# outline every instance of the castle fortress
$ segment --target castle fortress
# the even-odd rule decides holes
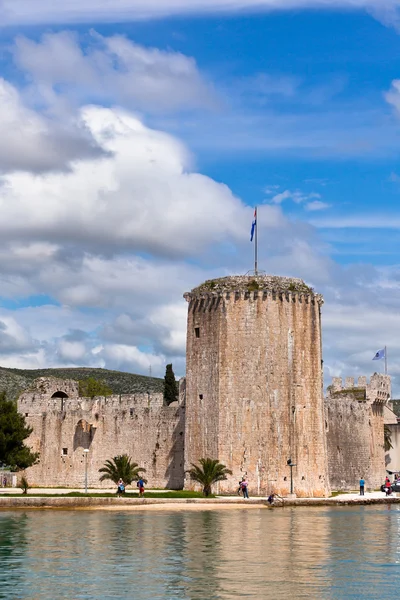
[[[219,484],[219,492],[236,492],[239,479],[244,475],[248,476],[250,494],[264,495],[273,491],[286,495],[290,490],[290,470],[286,461],[292,459],[295,494],[305,497],[329,496],[331,488],[350,489],[356,487],[359,477],[363,475],[369,488],[378,488],[385,474],[383,408],[390,397],[390,377],[375,374],[368,384],[366,378],[359,378],[357,387],[349,377],[343,387],[340,379],[334,378],[325,400],[323,394],[321,323],[322,298],[300,279],[266,276],[237,276],[208,281],[185,295],[188,305],[186,378],[180,382],[180,401],[164,407],[162,395],[126,395],[92,399],[79,398],[77,382],[42,378],[20,396],[18,407],[34,430],[28,442],[40,454],[40,463],[27,470],[31,484],[82,486],[84,475],[84,448],[88,449],[89,486],[99,486],[99,469],[107,459],[126,453],[147,470],[147,478],[151,487],[190,488],[193,484],[184,476],[187,470],[202,457],[216,458],[232,470],[233,476]]]

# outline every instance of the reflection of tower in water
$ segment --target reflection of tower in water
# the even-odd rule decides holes
[[[268,593],[274,589],[276,598],[301,598],[302,586],[306,587],[311,598],[319,597],[320,584],[313,570],[314,566],[326,559],[326,545],[328,526],[323,510],[311,508],[311,512],[300,509],[281,509],[277,508],[273,510],[261,509],[256,516],[255,511],[250,511],[238,516],[236,527],[232,527],[230,543],[224,545],[224,555],[220,563],[231,569],[237,568],[239,573],[245,571],[240,563],[245,561],[246,581],[247,590],[253,593],[253,597],[268,597]],[[224,581],[224,591],[230,590],[228,597],[234,598],[234,585],[230,585],[228,577],[222,577]],[[226,521],[224,535],[229,535],[230,521]],[[259,595],[262,591],[266,595]]]

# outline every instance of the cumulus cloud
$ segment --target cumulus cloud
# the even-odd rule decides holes
[[[71,167],[72,161],[79,159],[100,156],[102,152],[81,119],[69,119],[65,122],[54,121],[25,106],[17,89],[0,77],[0,126],[2,134],[0,138],[0,173],[19,170],[24,170],[36,173],[53,170],[64,170]]]
[[[304,202],[309,201],[313,199],[321,199],[321,194],[313,192],[311,193],[304,193],[298,190],[294,191],[286,190],[276,194],[271,198],[271,202],[275,204],[280,204],[286,200],[291,200],[297,204],[300,204]]]
[[[177,52],[144,47],[120,35],[104,37],[93,31],[85,40],[85,44],[81,45],[77,35],[72,32],[63,32],[43,35],[39,42],[21,36],[16,39],[12,50],[17,66],[28,75],[28,80],[32,82],[34,90],[30,93],[51,105],[57,101],[57,97],[61,94],[64,102],[68,98],[79,103],[90,98],[95,102],[104,104],[115,103],[149,112],[160,112],[201,107],[209,108],[216,105],[214,93],[199,72],[194,59]]]
[[[164,133],[146,128],[138,118],[122,110],[93,107],[83,109],[82,116],[86,126],[106,156],[100,159],[76,163],[71,173],[50,173],[37,177],[27,173],[15,173],[4,177],[0,192],[0,205],[2,213],[0,232],[5,238],[54,244],[76,244],[91,250],[96,249],[106,253],[125,248],[162,256],[190,256],[206,245],[220,242],[225,236],[242,237],[247,210],[225,185],[190,170],[190,158],[186,149],[178,140]],[[84,296],[85,288],[78,292]]]
[[[219,13],[281,11],[306,8],[325,9],[365,10],[371,12],[389,23],[397,22],[398,10],[400,4],[399,0],[284,0],[217,0],[143,0],[115,0],[111,3],[107,0],[81,0],[80,2],[68,3],[55,2],[51,0],[37,0],[33,3],[29,0],[2,0],[0,7],[2,14],[2,22],[6,25],[48,23],[71,23],[92,21],[95,13],[97,22],[106,21],[120,22],[125,20],[132,21],[184,14],[206,14]]]
[[[27,330],[20,326],[14,318],[9,316],[0,317],[0,355],[7,355],[30,351],[34,348],[35,344],[34,340],[32,339]]]
[[[305,205],[305,209],[309,211],[317,211],[324,210],[330,207],[331,206],[327,203],[319,200],[315,200],[310,202],[309,202]]]

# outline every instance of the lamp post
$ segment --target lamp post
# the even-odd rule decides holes
[[[85,494],[89,493],[88,492],[88,463],[87,458],[88,460],[88,455],[89,449],[84,449],[85,463]]]
[[[290,494],[293,495],[293,467],[297,466],[295,465],[297,464],[292,463],[292,459],[290,457],[287,461],[287,464],[290,468]]]

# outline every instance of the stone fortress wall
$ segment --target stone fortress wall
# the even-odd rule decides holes
[[[184,403],[178,402],[164,407],[162,394],[143,394],[88,398],[79,398],[78,383],[71,380],[60,380],[53,378],[38,378],[32,387],[21,395],[18,401],[18,409],[26,418],[33,431],[28,441],[33,450],[40,452],[40,462],[27,471],[30,484],[34,486],[62,486],[82,488],[85,475],[85,449],[90,449],[87,455],[89,487],[110,487],[110,482],[99,483],[99,470],[106,460],[125,453],[141,466],[146,468],[146,477],[152,487],[179,489],[183,488]]]
[[[204,455],[217,458],[234,472],[231,478],[219,485],[219,491],[236,492],[240,477],[248,476],[250,493],[266,495],[272,490],[285,495],[290,491],[290,470],[286,463],[289,458],[298,465],[294,491],[299,496],[325,496],[329,494],[328,465],[324,424],[320,309],[323,299],[300,280],[277,277],[230,277],[206,283],[184,296],[188,302],[185,469]]]
[[[233,471],[233,475],[214,489],[218,492],[236,493],[239,479],[247,476],[251,495],[264,495],[274,491],[285,496],[290,490],[290,470],[286,460],[293,459],[294,492],[299,496],[320,497],[329,495],[331,489],[354,489],[363,475],[369,489],[379,487],[385,474],[383,410],[390,395],[390,377],[374,374],[369,383],[364,376],[354,386],[354,380],[334,378],[325,401],[323,395],[321,327],[322,297],[298,279],[267,276],[243,276],[224,278],[206,282],[185,295],[188,305],[186,378],[180,381],[179,402],[164,407],[162,395],[137,394],[94,398],[80,398],[77,382],[40,377],[19,399],[18,408],[34,431],[27,442],[40,454],[40,462],[27,471],[30,485],[83,487],[86,449],[89,488],[99,486],[99,470],[107,459],[126,453],[147,470],[148,486],[177,489],[194,487],[184,473],[203,456],[218,459]]]
[[[391,382],[389,376],[375,373],[367,383],[367,377],[359,377],[356,386],[352,377],[346,377],[344,387],[341,378],[333,378],[332,383],[328,388],[325,405],[329,466],[329,477],[332,488],[344,490],[354,489],[358,481],[362,476],[366,481],[367,489],[371,490],[379,488],[385,477],[384,420],[384,408],[391,395]]]

